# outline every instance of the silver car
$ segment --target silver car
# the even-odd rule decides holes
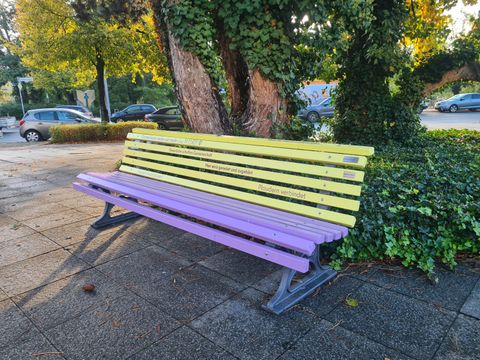
[[[435,109],[441,112],[447,111],[452,112],[456,112],[460,110],[465,110],[467,109],[471,111],[475,111],[480,108],[480,93],[469,93],[467,94],[458,94],[446,100],[440,101],[435,104]]]
[[[316,104],[312,104],[303,109],[299,110],[298,116],[304,119],[306,119],[312,122],[318,122],[321,117],[333,117],[334,113],[334,108],[331,97],[329,97]]]
[[[37,109],[28,111],[19,122],[20,128],[20,135],[29,142],[35,142],[49,139],[50,137],[49,128],[55,125],[66,124],[71,125],[75,124],[96,123],[99,121],[89,117],[88,117],[77,111],[68,109],[52,108],[48,108],[44,109]]]

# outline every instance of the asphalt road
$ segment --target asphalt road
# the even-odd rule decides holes
[[[432,109],[428,109],[421,114],[422,123],[429,129],[447,129],[451,128],[460,129],[469,129],[480,130],[480,111],[475,112],[463,111],[456,113],[441,113]],[[12,128],[10,129],[4,129],[3,136],[0,136],[0,144],[5,143],[23,143],[26,141],[21,137],[20,137],[18,128]]]
[[[480,111],[473,112],[469,111],[463,111],[455,113],[441,113],[437,111],[432,109],[428,109],[421,114],[422,123],[429,129],[448,129],[452,128],[459,129],[465,129],[480,130]]]

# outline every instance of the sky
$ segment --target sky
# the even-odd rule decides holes
[[[464,32],[469,30],[468,22],[466,20],[468,16],[465,14],[472,15],[477,15],[480,11],[480,3],[472,6],[465,6],[460,0],[456,6],[449,11],[453,19],[453,29],[454,35]]]

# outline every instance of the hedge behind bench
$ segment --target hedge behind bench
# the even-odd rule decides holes
[[[113,123],[107,123],[72,125],[61,125],[55,126],[50,129],[51,139],[51,143],[63,143],[86,142],[111,141],[121,141],[125,140],[128,133],[134,128],[139,128],[157,129],[158,125],[156,123],[148,122],[129,121],[131,122]]]

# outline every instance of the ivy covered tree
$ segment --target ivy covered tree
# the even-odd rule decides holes
[[[54,72],[59,71],[74,75],[76,85],[85,85],[96,79],[98,91],[100,112],[102,121],[108,121],[108,114],[105,103],[104,77],[130,74],[134,75],[151,72],[157,81],[162,81],[169,75],[166,70],[165,59],[157,49],[152,17],[143,11],[139,12],[132,6],[123,7],[121,1],[95,1],[39,0],[33,1],[17,0],[17,27],[20,34],[21,47],[17,49],[24,64],[33,69]],[[129,12],[123,12],[128,9],[135,9]]]
[[[308,0],[293,1],[289,0],[221,1],[199,0],[152,0],[161,46],[166,51],[185,121],[193,130],[203,132],[228,133],[234,130],[266,137],[273,136],[276,128],[284,126],[289,122],[288,114],[294,111],[296,98],[294,94],[304,81],[315,78],[328,54],[346,44],[344,23],[335,19],[348,18],[366,28],[371,20],[371,8],[369,0],[353,2],[323,2]],[[225,86],[229,97],[229,113],[220,98],[220,88]]]

